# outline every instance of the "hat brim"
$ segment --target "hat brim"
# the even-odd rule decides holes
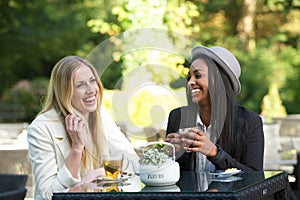
[[[199,55],[207,55],[220,65],[225,71],[229,77],[233,85],[233,89],[236,95],[237,95],[240,93],[241,87],[240,82],[234,73],[231,69],[228,63],[216,54],[215,52],[208,48],[203,46],[198,46],[192,49],[192,58],[194,58],[198,56]]]

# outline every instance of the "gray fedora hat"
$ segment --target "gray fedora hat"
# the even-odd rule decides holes
[[[206,55],[213,59],[216,62],[223,68],[229,77],[233,85],[233,89],[236,95],[240,94],[241,87],[239,79],[241,72],[240,64],[236,58],[231,52],[224,48],[219,46],[214,46],[210,48],[209,48],[202,46],[197,46],[192,49],[192,59],[194,59],[199,55]]]

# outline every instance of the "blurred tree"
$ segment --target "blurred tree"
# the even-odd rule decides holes
[[[239,99],[241,104],[259,113],[261,112],[260,103],[266,94],[271,83],[278,81],[280,82],[279,86],[280,96],[285,106],[292,106],[294,112],[300,112],[300,105],[296,105],[297,95],[292,95],[294,88],[298,88],[299,82],[299,73],[300,67],[294,53],[300,45],[300,6],[299,1],[290,0],[286,1],[278,0],[257,0],[253,1],[243,0],[231,0],[229,1],[203,1],[197,5],[200,13],[199,18],[194,18],[194,24],[200,25],[200,34],[193,34],[193,38],[208,46],[218,45],[223,46],[231,50],[241,62],[242,72],[241,78],[242,90]],[[293,75],[289,75],[291,70],[293,70]],[[292,112],[291,108],[286,111]],[[285,83],[289,83],[288,87]]]
[[[242,90],[239,99],[241,104],[259,113],[261,112],[260,103],[268,91],[269,86],[274,82],[280,82],[278,86],[279,94],[288,113],[300,113],[299,95],[300,69],[299,53],[300,37],[300,3],[296,0],[257,0],[253,1],[245,0],[228,0],[224,1],[198,0],[123,0],[116,1],[106,0],[42,0],[38,1],[28,0],[19,1],[15,0],[0,0],[0,52],[2,56],[0,62],[1,95],[5,89],[9,88],[20,79],[33,79],[33,77],[48,76],[53,65],[62,57],[68,54],[74,54],[85,56],[98,44],[108,38],[115,40],[114,36],[122,32],[135,29],[148,27],[163,28],[169,30],[170,39],[175,39],[176,35],[171,31],[175,31],[196,41],[202,45],[209,46],[216,45],[223,46],[231,50],[241,62],[242,72],[241,78]],[[171,73],[169,78],[164,77],[168,68],[162,67],[161,73],[155,65],[167,66],[182,75],[186,74],[186,68],[188,64],[185,60],[164,54],[153,63],[153,57],[141,56],[142,52],[131,52],[122,56],[111,55],[114,59],[114,63],[104,72],[102,79],[104,86],[111,89],[115,88],[117,82],[124,81],[122,76],[133,70],[138,66],[146,66],[149,62],[148,71],[152,76],[149,80],[163,84],[170,82],[177,86],[183,76],[175,76]],[[158,52],[152,51],[150,55],[154,56]],[[160,42],[160,37],[155,39]]]
[[[250,51],[254,49],[255,47],[255,32],[254,28],[255,16],[257,0],[244,0],[243,3],[243,7],[242,16],[239,21],[237,27],[238,34],[241,41],[245,45],[246,49],[250,50]]]
[[[111,10],[111,14],[115,17],[108,15],[105,17],[98,17],[89,21],[88,24],[92,31],[110,35],[114,35],[122,32],[123,31],[151,27],[167,29],[169,30],[171,35],[171,31],[180,31],[181,34],[189,36],[194,32],[199,31],[199,27],[192,23],[192,18],[197,17],[199,13],[195,4],[189,1],[171,0],[168,1],[164,0],[123,0],[116,2],[109,2],[106,5],[106,10]],[[188,71],[182,69],[183,64],[185,61],[181,58],[174,58],[175,56],[162,52],[146,50],[141,50],[137,51],[131,52],[126,55],[122,55],[122,52],[115,55],[121,55],[123,78],[131,78],[124,75],[138,67],[149,64],[151,65],[156,64],[172,67],[180,73],[185,73]],[[158,41],[162,43],[169,41],[162,41],[164,38],[152,38],[153,35],[149,29],[149,33],[145,33],[140,32],[140,38],[136,38],[137,34],[133,36],[131,41],[128,35],[126,41],[115,40],[118,42],[118,46],[123,45],[123,49],[129,46],[137,46],[138,44],[147,40],[150,45]],[[173,80],[180,77],[172,75],[168,78],[168,73],[154,71],[150,65],[147,70],[154,75],[149,79],[158,83],[166,84],[166,78],[168,83]],[[136,81],[132,82],[124,80],[123,87],[131,87],[130,84],[139,85]],[[120,57],[118,56],[114,58],[116,62],[120,61]],[[163,71],[166,68],[162,68]]]
[[[184,36],[188,36],[197,30],[197,25],[192,24],[191,18],[198,16],[197,6],[192,3],[179,0],[124,0],[107,4],[107,9],[110,5],[111,13],[116,16],[112,20],[105,18],[96,18],[89,21],[88,24],[93,31],[112,35],[112,39],[116,44],[116,48],[113,55],[115,63],[121,61],[122,67],[122,77],[119,78],[122,80],[122,92],[130,94],[136,92],[148,83],[154,82],[159,85],[167,85],[174,80],[179,78],[181,74],[187,73],[187,69],[182,66],[185,62],[185,58],[175,54],[181,50],[175,48],[175,52],[169,52],[163,47],[169,47],[173,40],[178,40],[175,31],[179,31]],[[144,117],[149,111],[149,105],[153,105],[155,98],[162,104],[161,99],[150,95],[150,93],[145,93],[146,95],[140,95],[138,100],[132,101],[130,105],[134,103],[135,110],[130,113],[134,125],[144,126],[149,125],[149,120]],[[116,38],[115,34],[130,30],[121,37]],[[162,48],[148,48],[159,44]],[[119,110],[114,112],[120,115],[125,114]],[[172,108],[166,108],[165,112],[169,113]],[[143,101],[144,109],[139,109]],[[183,46],[189,45],[184,41]],[[148,29],[150,26],[157,29]],[[129,110],[123,109],[126,114]],[[157,30],[159,27],[163,31]]]
[[[280,53],[278,57],[282,60],[283,60],[286,68],[285,68],[287,72],[287,78],[280,90],[280,95],[283,101],[283,103],[286,107],[287,113],[292,114],[299,114],[300,110],[300,97],[299,93],[300,89],[300,50],[298,47],[297,49],[290,46]]]
[[[20,79],[31,79],[38,76],[49,76],[50,71],[55,63],[62,57],[69,54],[81,54],[85,56],[84,52],[89,51],[94,45],[95,40],[101,41],[104,38],[100,35],[91,33],[89,29],[86,25],[87,20],[91,17],[92,9],[98,8],[99,4],[93,5],[91,1],[74,0],[76,1],[41,0],[37,1],[27,0],[18,1],[14,0],[0,0],[0,41],[1,47],[0,52],[1,56],[0,65],[0,80],[7,80],[1,83],[0,94],[7,88],[12,85]]]

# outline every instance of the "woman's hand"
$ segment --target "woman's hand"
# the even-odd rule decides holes
[[[190,128],[187,133],[184,133],[182,139],[181,139],[183,143],[184,148],[186,151],[195,152],[199,152],[209,157],[213,157],[216,156],[217,152],[217,148],[215,144],[212,142],[210,140],[204,132],[195,128]]]
[[[72,141],[72,148],[83,150],[83,149],[85,145],[84,128],[84,119],[83,121],[80,117],[70,114],[68,115],[67,115],[65,119],[66,129]]]
[[[69,191],[72,192],[81,192],[81,186],[84,185],[91,189],[97,189],[98,187],[97,181],[94,181],[99,177],[105,177],[105,171],[103,167],[95,170],[92,170],[85,175],[80,182],[71,188],[70,189]]]
[[[165,142],[168,142],[174,145],[176,154],[182,153],[183,150],[184,152],[183,145],[181,138],[181,135],[176,133],[171,133],[167,135],[167,138],[165,138]]]
[[[95,170],[92,170],[85,175],[80,182],[79,184],[78,182],[79,185],[84,184],[86,184],[96,180],[96,179],[100,177],[104,177],[106,176],[104,168],[102,167],[103,168],[99,168]]]
[[[79,178],[79,172],[82,155],[85,146],[84,127],[84,121],[80,118],[77,116],[69,114],[65,117],[66,130],[70,137],[72,142],[71,147],[72,147],[70,152],[67,158],[66,159],[66,165],[68,169],[74,178]]]

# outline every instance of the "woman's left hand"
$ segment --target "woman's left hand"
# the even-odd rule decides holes
[[[95,170],[92,170],[86,174],[78,184],[79,185],[86,184],[91,182],[95,180],[99,177],[105,177],[106,175],[105,176],[105,171],[103,167],[101,168],[99,168]]]
[[[199,152],[209,157],[214,157],[217,153],[217,149],[216,145],[212,142],[210,140],[204,132],[195,128],[190,128],[188,132],[184,134],[184,136],[182,139],[183,145],[184,143],[184,148],[186,151],[193,152]]]
[[[99,177],[104,177],[105,175],[106,177],[104,168],[103,167],[95,170],[92,170],[85,175],[80,182],[71,188],[70,187],[69,192],[81,192],[81,186],[84,185],[91,189],[97,189],[97,182],[94,181]]]

